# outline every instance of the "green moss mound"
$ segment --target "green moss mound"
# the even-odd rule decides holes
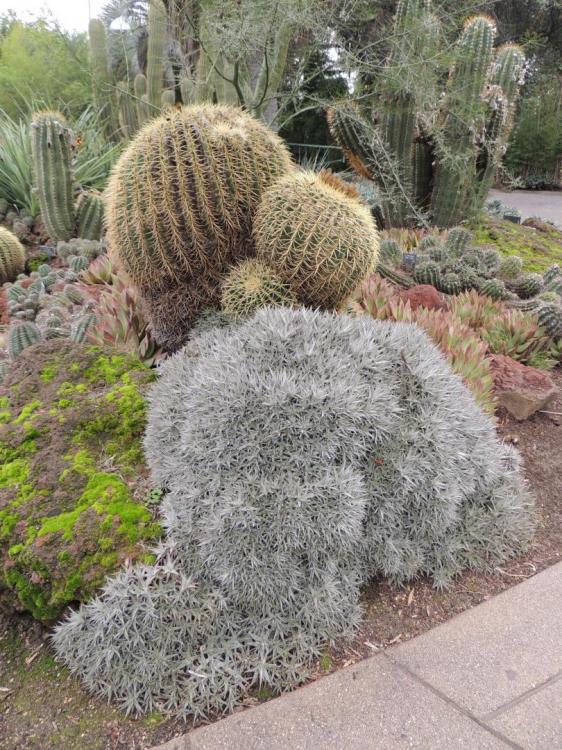
[[[531,227],[489,217],[485,217],[474,228],[474,239],[476,245],[493,245],[504,255],[518,255],[523,259],[525,271],[542,273],[549,267],[555,263],[562,264],[562,232],[545,224],[542,232]]]
[[[151,511],[147,472],[144,465],[141,442],[145,423],[144,391],[155,375],[137,360],[122,354],[93,347],[80,347],[65,339],[39,343],[27,349],[10,368],[0,391],[0,594],[46,623],[58,617],[70,601],[87,601],[105,580],[127,560],[148,560],[148,547],[162,532]]]

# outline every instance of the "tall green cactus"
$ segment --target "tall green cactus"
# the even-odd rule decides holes
[[[109,66],[109,59],[105,24],[100,20],[95,18],[90,20],[88,30],[94,100],[97,109],[104,122],[106,133],[111,139],[115,136],[116,126],[116,114],[113,89],[113,82]]]
[[[24,271],[25,261],[25,254],[24,249],[17,237],[4,227],[0,227],[0,286],[7,282],[13,282],[19,274]]]
[[[37,190],[42,218],[51,240],[56,241],[62,240],[66,241],[73,237],[75,232],[75,221],[71,164],[72,158],[72,133],[63,115],[58,112],[43,111],[33,114],[31,126],[31,141],[35,186]]]
[[[103,225],[104,205],[102,195],[94,191],[80,193],[76,203],[77,229],[77,236],[82,239],[93,240],[100,240],[103,233]]]
[[[134,98],[130,94],[128,85],[125,80],[117,84],[117,96],[118,116],[121,132],[124,138],[128,140],[133,137],[139,127],[139,119],[137,109]]]
[[[151,111],[147,99],[147,79],[145,75],[140,73],[135,76],[134,83],[134,92],[136,101],[137,119],[138,117],[139,126],[141,127],[151,119]]]
[[[153,109],[153,113],[157,113],[161,107],[164,67],[164,61],[167,27],[167,16],[166,9],[162,0],[150,0],[148,18],[148,43],[147,66],[147,91],[148,103]]]
[[[476,16],[468,20],[456,46],[454,65],[450,75],[448,87],[441,111],[442,128],[440,141],[437,145],[438,162],[432,199],[432,211],[435,223],[439,226],[451,226],[459,223],[465,219],[469,200],[475,179],[474,146],[475,134],[484,123],[482,96],[493,57],[493,47],[495,27],[491,19],[483,16]]]

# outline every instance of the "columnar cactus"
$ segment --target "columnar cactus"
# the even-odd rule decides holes
[[[155,114],[161,107],[161,99],[163,82],[165,49],[167,29],[167,16],[166,9],[162,0],[150,0],[148,16],[148,41],[147,64],[147,92],[148,102]]]
[[[141,127],[151,119],[150,107],[147,100],[147,79],[145,75],[140,73],[135,76],[134,83],[134,91],[136,102],[136,107],[139,126]]]
[[[12,361],[18,358],[22,351],[35,343],[41,339],[41,334],[39,329],[33,322],[22,322],[11,326],[8,335],[8,343],[7,347],[10,358]]]
[[[255,217],[254,234],[258,258],[276,270],[283,279],[291,285],[302,303],[313,308],[330,309],[337,308],[376,265],[379,246],[378,233],[367,207],[312,172],[295,172],[276,182],[264,195]]]
[[[37,190],[42,218],[51,240],[68,240],[74,236],[75,222],[71,165],[73,135],[63,115],[57,112],[41,111],[33,115],[31,126],[31,140],[35,185]]]
[[[88,30],[94,99],[96,107],[104,122],[107,135],[112,138],[115,134],[115,108],[113,92],[113,84],[109,64],[106,29],[103,21],[94,18],[89,21]]]
[[[104,202],[101,194],[97,192],[92,191],[90,192],[82,192],[79,196],[76,202],[76,210],[77,232],[79,238],[90,240],[100,240],[103,233]]]
[[[189,282],[213,269],[219,277],[231,262],[248,254],[252,218],[261,196],[271,183],[291,169],[291,161],[281,140],[262,124],[241,110],[224,106],[202,105],[175,110],[154,120],[139,132],[117,162],[107,188],[106,215],[109,245],[118,256],[132,280],[141,289],[153,290],[156,285]]]
[[[25,263],[25,252],[23,247],[17,237],[4,227],[0,227],[0,286],[7,282],[12,282],[16,279],[18,275],[24,271]]]
[[[234,318],[246,317],[262,307],[293,306],[297,304],[297,298],[291,288],[273,269],[254,259],[249,259],[242,262],[233,268],[226,277],[222,285],[221,307],[224,312]]]
[[[139,120],[137,107],[135,101],[130,92],[128,84],[125,80],[117,84],[117,96],[118,118],[122,136],[127,140],[132,138],[139,128]]]

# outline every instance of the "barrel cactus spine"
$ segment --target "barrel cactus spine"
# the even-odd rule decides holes
[[[18,275],[24,271],[25,263],[25,252],[23,246],[14,234],[4,227],[0,227],[0,285],[9,282],[14,282]]]
[[[325,182],[320,175],[304,171],[290,174],[276,182],[264,195],[255,217],[254,230],[257,257],[276,270],[285,281],[290,284],[302,303],[313,308],[330,309],[338,308],[369,273],[375,269],[379,247],[379,236],[368,208],[336,187]]]

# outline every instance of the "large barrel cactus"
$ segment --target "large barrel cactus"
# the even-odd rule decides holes
[[[221,269],[229,262],[248,253],[252,218],[261,196],[274,180],[290,171],[291,163],[287,150],[278,137],[251,116],[236,108],[207,105],[188,107],[157,118],[140,131],[118,161],[107,188],[107,216],[108,242],[139,289],[153,290],[156,285],[188,282],[212,269]]]
[[[33,115],[31,126],[31,139],[35,184],[37,190],[42,217],[51,240],[68,240],[75,235],[75,222],[71,166],[72,154],[72,133],[63,115],[59,112],[41,111]]]
[[[0,226],[0,285],[5,283],[14,281],[18,275],[23,272],[25,263],[25,253],[22,245],[16,236],[6,228]]]
[[[311,307],[326,309],[335,308],[347,298],[376,264],[379,245],[379,237],[368,208],[338,188],[335,181],[326,182],[321,176],[311,172],[296,172],[278,181],[266,192],[256,215],[254,230],[258,258],[272,267],[292,286],[301,302]]]

